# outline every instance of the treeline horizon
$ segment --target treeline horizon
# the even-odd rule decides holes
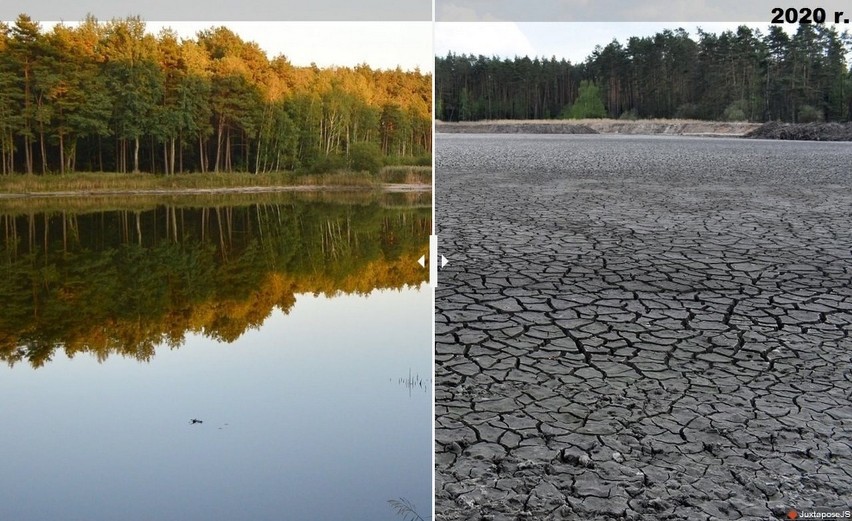
[[[684,29],[664,30],[651,37],[632,37],[624,44],[615,40],[603,47],[599,45],[583,63],[573,64],[566,59],[517,57],[513,59],[449,53],[446,57],[436,56],[436,118],[445,121],[468,121],[488,119],[536,119],[598,117],[631,119],[664,118],[765,122],[849,121],[852,114],[852,79],[846,58],[852,41],[847,32],[840,34],[832,27],[802,24],[792,37],[778,26],[771,26],[766,33],[743,26],[717,35],[699,30],[695,40]],[[588,102],[590,97],[601,100],[603,108],[585,110],[600,104]],[[581,107],[573,107],[582,91]]]
[[[47,32],[24,13],[11,25],[0,22],[0,174],[84,171],[147,172],[155,173],[212,172],[329,171],[351,167],[350,154],[355,147],[359,156],[377,157],[386,164],[431,164],[431,75],[415,71],[373,69],[365,64],[352,67],[295,67],[282,55],[270,59],[256,43],[245,41],[228,28],[219,26],[198,32],[195,38],[183,39],[167,28],[155,36],[145,32],[145,23],[139,16],[102,22],[90,15],[75,27],[59,24]]]

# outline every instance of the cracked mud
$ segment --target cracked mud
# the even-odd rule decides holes
[[[436,197],[441,251],[451,262],[440,273],[436,301],[436,520],[591,519],[778,519],[791,509],[852,507],[852,172],[852,148],[846,144],[651,137],[438,135]]]

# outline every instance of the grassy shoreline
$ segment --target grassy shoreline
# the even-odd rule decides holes
[[[144,173],[130,174],[84,172],[84,173],[36,175],[18,174],[0,175],[0,196],[43,196],[71,194],[111,195],[125,193],[143,193],[147,194],[174,193],[246,191],[345,190],[392,190],[396,188],[425,185],[431,188],[431,167],[406,167],[386,167],[377,175],[361,172],[338,172],[319,174],[298,174],[290,172],[281,172],[257,174],[241,173],[206,173],[178,174],[167,176]]]
[[[159,206],[166,206],[178,208],[217,207],[288,204],[295,201],[357,205],[377,204],[382,207],[393,208],[431,208],[431,193],[426,191],[408,191],[404,192],[363,190],[326,190],[294,191],[279,190],[250,192],[243,191],[229,192],[170,192],[166,194],[130,193],[116,195],[108,194],[89,195],[77,193],[70,195],[58,193],[43,197],[0,197],[0,216],[13,216],[43,213],[87,213],[99,211],[128,211],[133,212],[150,210]]]

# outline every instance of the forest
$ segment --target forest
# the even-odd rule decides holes
[[[415,71],[371,69],[368,65],[326,68],[293,66],[283,54],[270,59],[255,42],[246,42],[226,27],[211,27],[186,40],[167,28],[156,35],[146,33],[146,23],[137,16],[101,22],[92,16],[75,25],[58,24],[47,31],[24,13],[12,24],[0,23],[0,173],[48,174],[78,171],[147,172],[165,174],[184,172],[216,172],[327,171],[350,168],[350,156],[378,157],[386,164],[429,164],[431,156],[432,76]]]
[[[436,58],[436,117],[444,121],[467,121],[487,119],[537,119],[599,117],[632,119],[641,118],[676,118],[755,122],[778,121],[800,123],[822,121],[849,121],[852,114],[852,78],[847,61],[848,48],[852,42],[847,32],[840,34],[832,27],[802,24],[792,36],[778,26],[771,26],[766,33],[745,26],[718,34],[698,30],[697,38],[693,38],[684,29],[664,30],[651,37],[630,37],[625,45],[615,40],[603,47],[598,46],[582,64],[574,64],[565,60],[518,57],[506,59],[451,54]]]

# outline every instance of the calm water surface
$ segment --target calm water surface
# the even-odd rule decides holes
[[[216,204],[173,202],[134,209],[0,209],[2,245],[0,272],[0,380],[0,416],[7,441],[0,450],[0,519],[33,520],[172,519],[399,519],[387,500],[406,498],[425,516],[431,514],[431,295],[416,259],[427,250],[431,212],[408,201],[308,201],[288,196],[257,203]]]

